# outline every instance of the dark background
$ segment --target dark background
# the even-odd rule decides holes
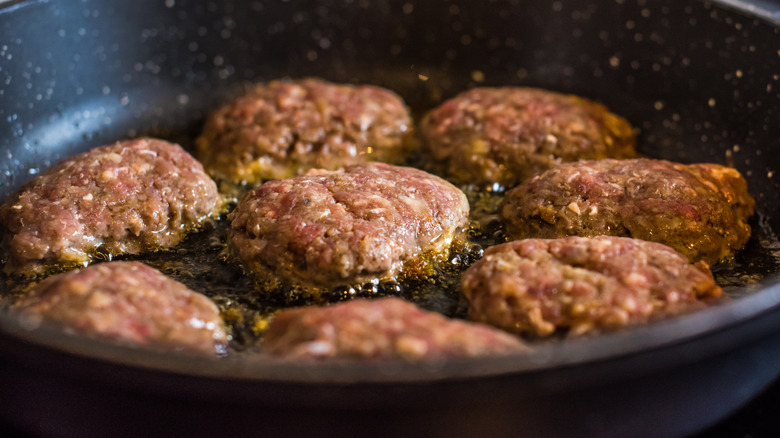
[[[780,382],[776,382],[773,385],[746,406],[724,421],[713,427],[693,437],[694,438],[752,438],[775,437],[780,436],[780,397]],[[0,423],[0,437],[13,438],[37,438],[19,431],[6,424]]]
[[[719,438],[750,437],[755,438],[780,436],[780,399],[780,382],[776,381],[773,385],[746,406],[730,417],[716,426],[696,436],[696,438]]]

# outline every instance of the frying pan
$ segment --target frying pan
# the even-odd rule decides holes
[[[46,327],[30,328],[8,314],[0,314],[0,419],[20,430],[40,436],[244,435],[373,436],[681,436],[703,429],[737,409],[780,374],[780,293],[775,230],[780,230],[780,166],[778,128],[780,105],[780,31],[771,10],[737,1],[708,2],[671,0],[461,1],[428,0],[214,1],[157,0],[126,2],[103,0],[31,0],[3,2],[0,26],[0,198],[58,160],[88,148],[137,135],[157,135],[191,146],[205,115],[231,95],[242,83],[283,77],[318,76],[335,81],[379,84],[400,92],[417,115],[470,86],[529,85],[597,99],[628,119],[638,130],[641,151],[650,156],[686,162],[710,161],[733,165],[744,174],[757,201],[754,236],[741,256],[740,279],[726,288],[735,299],[723,305],[653,325],[597,337],[539,345],[534,355],[461,360],[435,364],[282,364],[246,358],[211,360],[141,351],[67,336]]]

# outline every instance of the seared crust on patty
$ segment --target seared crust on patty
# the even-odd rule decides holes
[[[83,269],[49,277],[38,284],[15,305],[14,311],[19,312],[28,320],[43,320],[62,326],[66,331],[122,344],[140,346],[167,351],[178,351],[208,355],[225,354],[227,346],[227,338],[217,306],[208,298],[189,289],[181,283],[142,263],[117,261],[98,264]]]
[[[477,88],[461,93],[427,114],[421,123],[420,133],[425,150],[431,161],[433,171],[458,184],[488,184],[496,182],[510,187],[561,162],[568,162],[582,159],[625,158],[635,157],[635,136],[627,120],[609,112],[603,105],[579,97],[533,88],[501,87],[497,88]]]
[[[568,329],[570,334],[577,335],[592,331],[612,330],[704,306],[707,300],[722,296],[722,289],[715,284],[708,266],[702,262],[691,264],[682,254],[662,244],[623,237],[600,236],[595,238],[569,237],[558,239],[530,239],[514,241],[488,248],[483,257],[465,272],[461,284],[463,293],[469,302],[469,318],[514,332],[546,337],[559,329]]]
[[[263,353],[269,356],[295,360],[377,360],[400,359],[412,362],[438,360],[459,357],[468,357],[516,353],[529,350],[516,337],[486,325],[447,318],[439,314],[421,309],[413,304],[397,298],[385,298],[373,300],[357,299],[323,308],[313,307],[286,310],[277,315],[270,325],[265,335]]]
[[[345,165],[371,161],[398,163],[403,160],[411,145],[412,121],[402,99],[393,92],[376,86],[335,84],[319,79],[301,79],[297,80],[278,80],[261,84],[214,112],[207,120],[202,134],[197,140],[197,155],[211,175],[219,180],[252,186],[264,180],[286,178],[302,174],[312,168],[337,169]]]
[[[324,288],[391,277],[397,274],[409,260],[427,253],[447,253],[455,235],[467,224],[469,207],[465,195],[457,188],[438,177],[416,169],[379,163],[350,165],[339,171],[314,171],[309,174],[285,180],[270,181],[249,192],[228,216],[231,224],[228,246],[230,254],[242,263],[245,269],[262,280],[275,279],[285,284]]]
[[[64,160],[24,186],[0,206],[0,221],[5,231],[1,245],[8,260],[5,271],[25,274],[40,273],[47,265],[83,266],[94,258],[146,252],[174,246],[191,230],[219,215],[222,204],[216,185],[205,173],[200,163],[178,145],[154,138],[141,138],[99,147]]]
[[[698,164],[686,165],[661,160],[635,159],[586,161],[564,164],[541,174],[507,192],[500,213],[509,236],[514,239],[529,238],[555,238],[569,235],[588,236],[607,235],[626,236],[663,243],[676,249],[693,261],[703,260],[711,264],[728,259],[748,241],[751,229],[747,222],[754,210],[755,202],[748,193],[746,182],[737,170],[716,164]]]

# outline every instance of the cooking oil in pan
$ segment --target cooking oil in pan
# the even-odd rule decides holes
[[[289,307],[326,304],[359,297],[400,296],[424,308],[453,317],[465,318],[467,306],[459,291],[460,276],[468,267],[482,256],[482,249],[507,240],[497,214],[498,206],[503,196],[503,188],[496,185],[488,188],[462,187],[467,195],[471,206],[471,222],[462,239],[457,240],[448,256],[424,266],[428,275],[422,278],[418,275],[400,275],[397,279],[370,282],[366,284],[342,286],[315,296],[294,288],[265,291],[259,290],[253,278],[243,273],[237,265],[223,256],[230,224],[224,216],[188,237],[175,249],[136,256],[125,256],[120,259],[142,261],[193,289],[210,297],[220,308],[232,339],[231,346],[234,352],[255,349],[262,338],[263,332],[276,312]],[[752,219],[753,234],[746,247],[740,251],[732,262],[720,264],[713,268],[714,277],[730,297],[735,298],[760,290],[764,278],[780,269],[780,242],[759,214]],[[0,307],[8,307],[33,284],[28,281],[3,275],[0,279],[0,286],[4,292],[0,296]]]

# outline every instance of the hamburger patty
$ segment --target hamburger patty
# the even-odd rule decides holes
[[[401,359],[411,361],[440,360],[455,357],[469,357],[523,352],[529,349],[513,336],[485,325],[447,318],[436,313],[423,310],[397,297],[371,300],[357,299],[327,307],[309,307],[282,311],[271,323],[265,336],[263,353],[268,356],[299,360],[319,360],[338,359],[371,360]]]
[[[287,178],[304,173],[311,168],[337,169],[345,165],[371,161],[399,162],[404,159],[409,146],[413,125],[408,111],[400,97],[389,90],[369,85],[356,86],[335,84],[318,79],[278,80],[258,85],[247,93],[214,112],[207,120],[202,134],[197,141],[197,155],[211,175],[218,179],[238,184],[255,185],[267,179]]]
[[[476,321],[488,323],[512,332],[547,336],[562,328],[568,329],[570,334],[577,335],[592,331],[611,330],[703,306],[707,299],[720,297],[723,291],[715,284],[708,266],[701,262],[690,264],[684,255],[663,244],[622,237],[602,236],[590,238],[572,236],[559,239],[530,239],[514,241],[488,248],[483,257],[464,273],[461,285],[463,293],[469,302],[469,317]]]
[[[748,241],[751,229],[747,222],[754,210],[755,201],[748,193],[746,180],[734,169],[715,164],[699,164],[685,165],[662,160],[635,159],[631,160],[603,160],[568,163],[542,173],[507,192],[500,212],[510,238],[555,238],[569,235],[588,236],[607,235],[626,236],[663,243],[676,249],[693,261],[702,260],[712,264],[729,258]]]
[[[0,206],[0,222],[4,229],[2,247],[8,260],[5,271],[25,274],[42,272],[47,265],[58,264],[69,266],[85,265],[97,256],[103,258],[123,254],[134,254],[175,246],[187,232],[198,227],[205,221],[218,216],[222,203],[215,184],[205,173],[201,164],[178,145],[152,138],[142,138],[99,147],[64,160],[24,186]]]
[[[291,179],[270,181],[249,192],[229,215],[231,230],[228,240],[228,252],[261,280],[274,279],[286,284],[327,288],[391,277],[399,273],[406,263],[425,254],[446,254],[455,236],[467,223],[469,207],[465,195],[458,189],[440,178],[416,169],[379,163],[367,163],[348,166],[340,171],[314,171]]]
[[[227,338],[217,306],[206,297],[167,277],[160,272],[139,262],[125,262],[115,261],[91,266],[78,271],[73,271],[49,277],[38,284],[15,305],[14,310],[21,313],[27,320],[43,320],[61,326],[68,332],[128,345],[142,346],[167,351],[178,351],[209,355],[225,354],[227,346]]]
[[[432,169],[437,173],[459,184],[487,184],[497,182],[503,185],[512,186],[559,163],[583,159],[626,158],[635,156],[635,138],[630,125],[626,120],[608,111],[603,105],[581,98],[533,88],[502,87],[498,88],[477,88],[464,92],[449,100],[427,114],[421,123],[420,131],[426,153],[430,157]]]

